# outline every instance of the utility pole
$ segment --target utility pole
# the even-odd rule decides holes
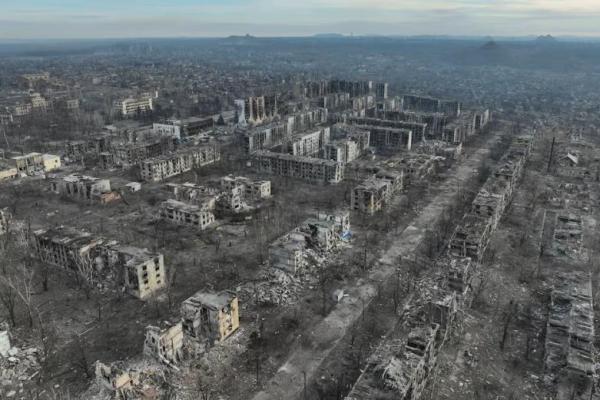
[[[552,141],[551,148],[551,149],[548,162],[547,171],[548,172],[550,172],[550,169],[552,161],[554,149],[555,143],[555,138],[554,136]]]

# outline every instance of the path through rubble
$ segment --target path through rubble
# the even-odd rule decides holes
[[[265,400],[296,399],[302,397],[305,381],[312,381],[313,376],[330,353],[344,337],[351,326],[360,318],[362,313],[377,295],[378,286],[394,277],[399,257],[406,258],[414,255],[426,236],[427,229],[435,224],[451,206],[460,188],[466,187],[471,180],[477,178],[478,168],[482,162],[490,157],[490,149],[500,138],[502,132],[496,131],[485,143],[483,147],[477,150],[459,165],[452,175],[439,186],[439,194],[430,202],[401,234],[396,235],[390,246],[379,259],[367,278],[359,280],[356,286],[344,288],[349,295],[332,310],[311,332],[312,346],[308,347],[297,344],[285,364],[281,366],[271,380],[266,383],[264,389],[254,396],[254,400]]]

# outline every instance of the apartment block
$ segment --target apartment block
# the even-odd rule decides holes
[[[342,181],[344,174],[344,166],[340,163],[334,161],[300,156],[294,156],[289,154],[275,153],[268,151],[258,151],[254,154],[256,167],[261,172],[282,176],[297,178],[314,183],[324,183],[335,184]]]
[[[130,98],[119,101],[115,103],[115,110],[120,113],[124,116],[129,116],[144,112],[151,111],[153,110],[153,101],[151,97],[143,97],[141,98]]]
[[[95,260],[96,265],[99,271],[103,271],[105,267],[111,271],[115,271],[119,276],[123,276],[123,281],[116,283],[123,286],[127,292],[133,296],[143,300],[148,298],[166,286],[167,280],[163,254],[157,253],[152,253],[145,249],[135,247],[116,244],[108,244],[99,246],[99,253]]]
[[[351,196],[351,209],[360,212],[372,215],[378,211],[382,210],[390,199],[393,192],[391,181],[371,177],[353,189]]]
[[[44,230],[44,229],[33,231],[33,247],[38,258],[42,261],[51,265],[66,269],[76,270],[81,263],[93,264],[96,255],[98,250],[97,247],[104,242],[104,239],[93,236],[89,233],[66,227],[59,227],[59,228]]]
[[[216,293],[198,292],[183,302],[181,308],[182,323],[184,338],[190,342],[203,342],[211,346],[223,341],[234,333],[239,327],[239,310],[237,294],[228,290]]]
[[[204,146],[196,148],[181,150],[174,153],[145,160],[140,163],[142,180],[158,182],[177,175],[190,171],[194,168],[211,164],[220,160],[220,154],[216,146]]]
[[[277,123],[242,131],[243,145],[248,153],[252,153],[258,150],[267,149],[283,145],[289,141],[294,133],[307,131],[319,125],[327,122],[328,114],[327,109],[323,108],[319,108],[308,111],[299,112],[284,118],[282,122]]]
[[[199,206],[185,203],[171,199],[169,199],[161,204],[159,210],[160,217],[165,220],[181,225],[196,227],[202,230],[206,228],[215,221],[215,216],[211,211],[205,210]]]
[[[51,182],[50,189],[55,193],[80,201],[103,204],[107,204],[121,199],[120,193],[112,190],[109,179],[101,179],[84,175],[72,174]]]
[[[293,135],[291,139],[287,144],[287,152],[295,156],[315,157],[319,155],[324,146],[330,141],[330,127],[324,127],[312,132],[298,133]]]

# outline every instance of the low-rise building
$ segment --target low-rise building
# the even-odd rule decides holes
[[[20,175],[34,175],[43,171],[44,170],[43,157],[41,153],[34,152],[24,155],[11,157],[10,161],[17,170]]]
[[[75,174],[72,174],[51,182],[50,189],[56,193],[79,201],[106,204],[122,199],[118,192],[111,190],[110,180]]]
[[[198,292],[183,302],[181,307],[181,311],[183,331],[185,339],[191,342],[203,342],[210,346],[222,342],[236,331],[239,327],[239,311],[237,294],[228,290],[217,293]]]
[[[162,219],[181,225],[196,227],[202,230],[206,228],[215,221],[215,216],[211,211],[205,210],[200,206],[184,203],[173,199],[169,199],[161,204],[159,212]]]
[[[1,160],[0,158],[0,182],[7,180],[10,180],[18,178],[19,174],[17,168],[15,167],[10,163],[6,160]]]

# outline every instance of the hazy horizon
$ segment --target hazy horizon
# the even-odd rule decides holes
[[[165,0],[118,2],[114,0],[97,1],[53,0],[24,0],[5,5],[0,22],[0,39],[93,39],[177,37],[226,37],[231,35],[276,36],[294,37],[333,32],[348,35],[395,35],[406,36],[425,35],[522,37],[549,34],[556,36],[600,37],[600,2],[593,0],[564,1],[560,0],[456,0],[448,1],[426,0],[381,0],[376,3],[366,0],[308,0],[302,3],[287,1],[261,0],[177,0],[169,2]]]

